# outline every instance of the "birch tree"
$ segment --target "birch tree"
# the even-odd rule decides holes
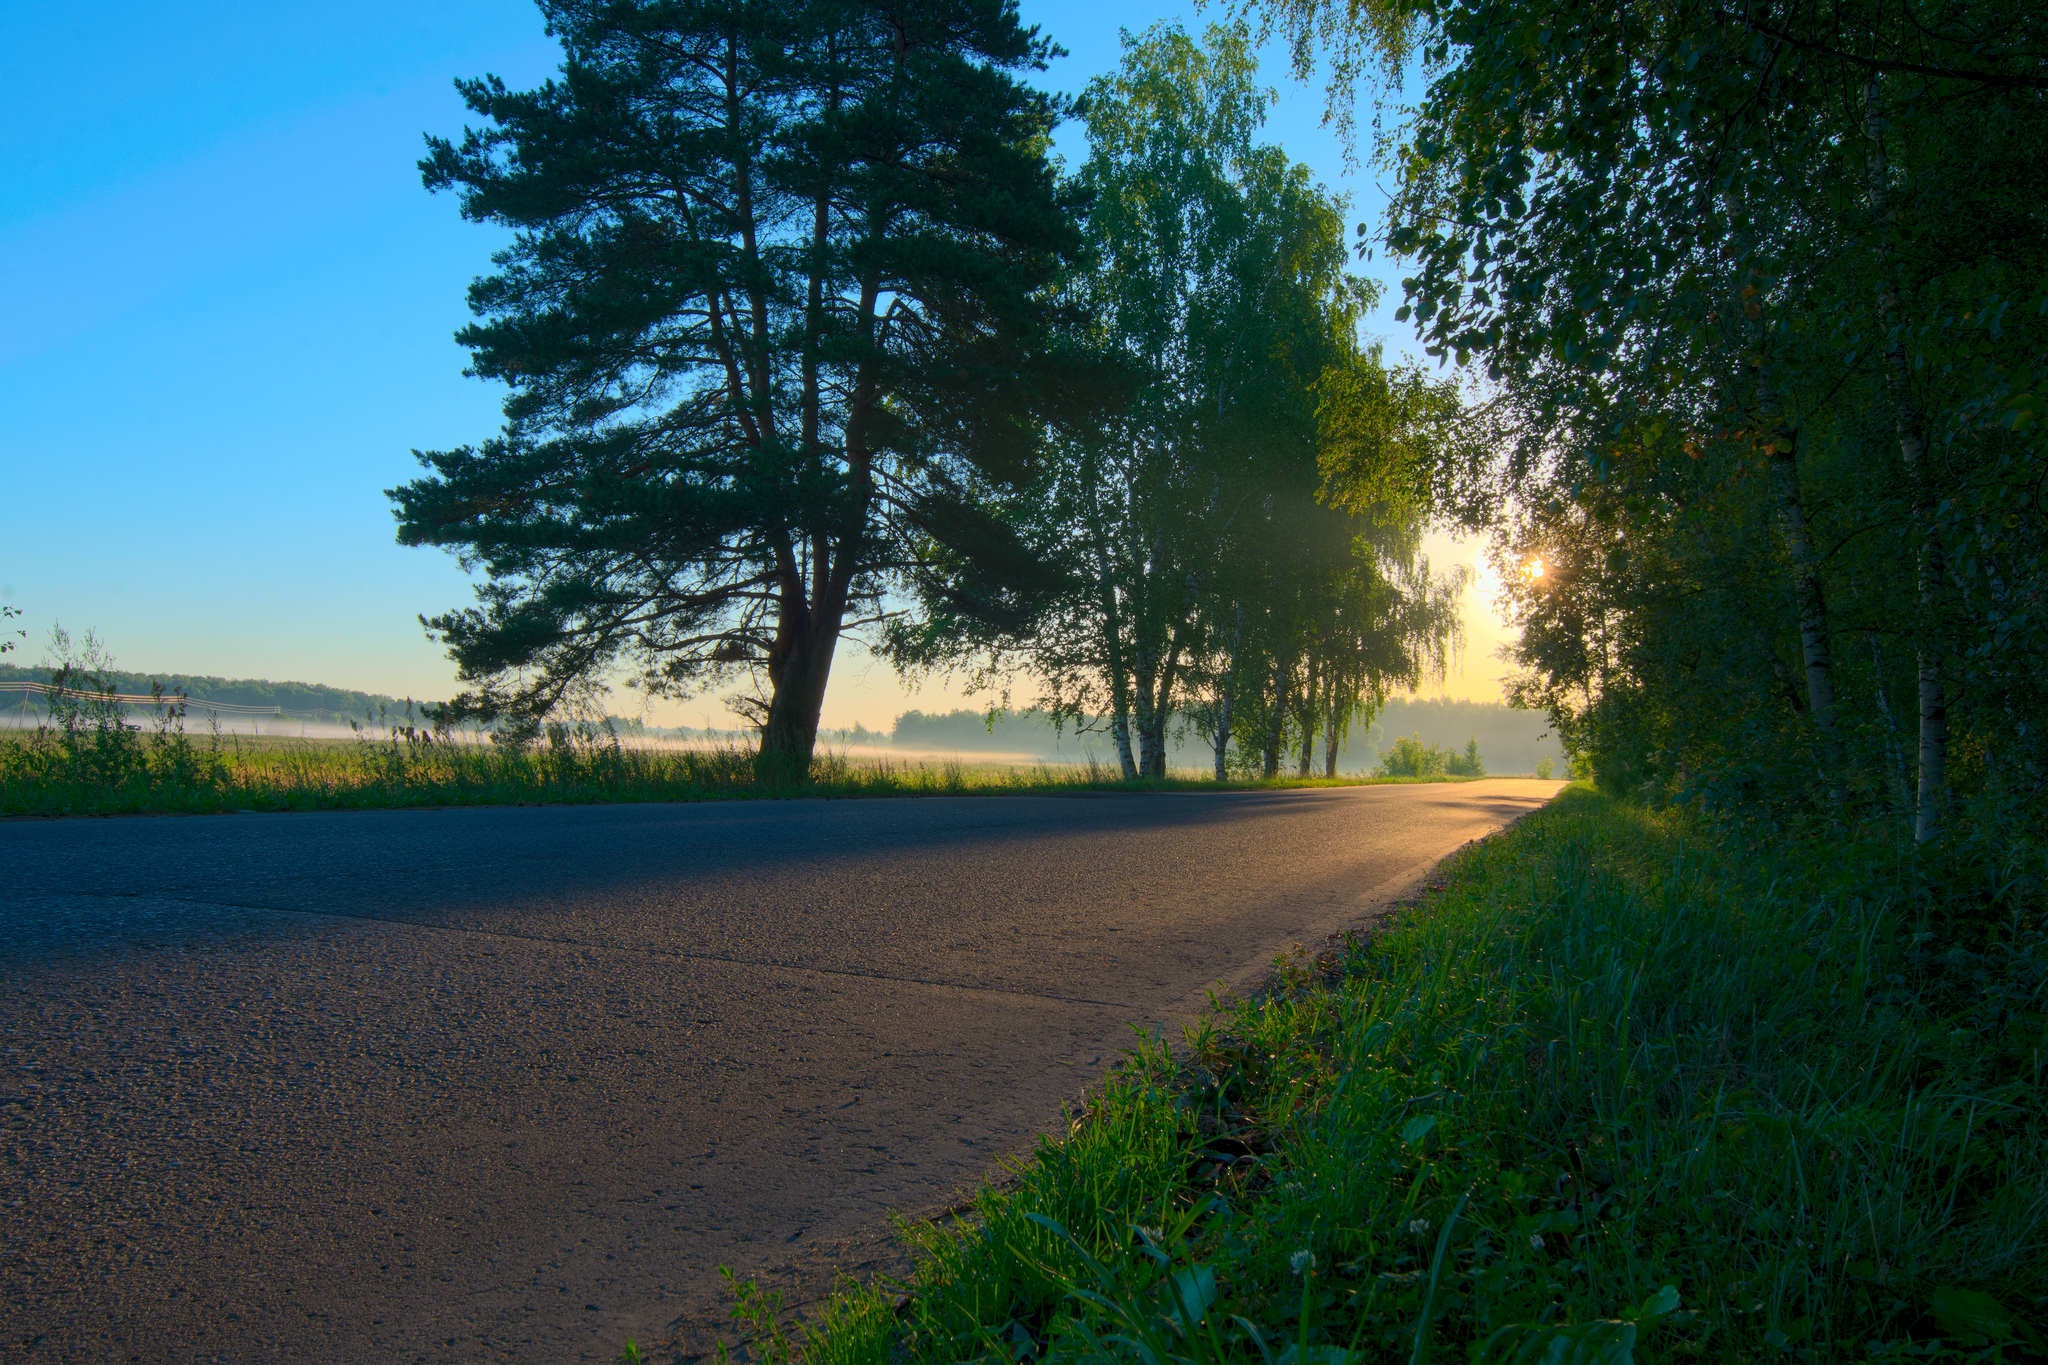
[[[1127,377],[1129,399],[1101,421],[1054,428],[1043,479],[1015,514],[1066,584],[1029,632],[981,634],[943,608],[893,638],[898,659],[913,667],[959,656],[977,643],[993,650],[992,673],[1020,670],[1033,677],[1043,707],[1063,724],[1107,727],[1127,778],[1164,774],[1169,726],[1220,622],[1203,605],[1237,582],[1272,501],[1312,497],[1315,462],[1314,383],[1325,359],[1353,329],[1362,286],[1347,274],[1340,207],[1279,151],[1256,140],[1268,100],[1242,29],[1213,27],[1200,43],[1175,25],[1128,36],[1121,70],[1091,83],[1085,100],[1089,155],[1073,182],[1086,207],[1086,267],[1064,277],[1059,299],[1080,322],[1079,348],[1097,357],[1104,371]]]
[[[1427,90],[1389,144],[1399,191],[1378,244],[1410,260],[1405,316],[1434,355],[1484,374],[1495,441],[1457,453],[1469,524],[1490,527],[1523,630],[1521,697],[1547,707],[1615,785],[1854,820],[1888,809],[1924,844],[1942,839],[1956,794],[1998,801],[2047,781],[2048,617],[2031,607],[2048,583],[2048,451],[2038,413],[2048,374],[2048,201],[2038,190],[2048,128],[2042,16],[2014,0],[1936,0],[1915,6],[1655,3],[1599,13],[1551,1],[1431,0],[1410,7],[1274,0],[1254,7],[1306,52],[1340,31],[1333,53],[1345,75],[1368,76],[1408,50],[1424,53]],[[1894,755],[1918,753],[1903,801]],[[1917,719],[1892,703],[1917,694]]]
[[[1063,724],[1107,727],[1126,778],[1165,776],[1170,726],[1190,724],[1212,744],[1218,778],[1226,775],[1240,707],[1256,713],[1271,776],[1281,732],[1316,734],[1324,714],[1349,716],[1358,700],[1440,655],[1455,619],[1442,608],[1446,588],[1415,563],[1420,511],[1413,498],[1340,511],[1321,501],[1326,426],[1345,386],[1381,364],[1357,337],[1372,291],[1348,274],[1342,207],[1275,148],[1256,142],[1266,103],[1243,30],[1213,27],[1200,44],[1175,26],[1128,38],[1123,68],[1087,91],[1089,155],[1076,180],[1087,206],[1088,267],[1069,276],[1061,296],[1085,327],[1085,348],[1132,382],[1131,399],[1099,423],[1061,429],[1051,441],[1044,482],[1019,510],[1032,539],[1068,582],[1030,632],[989,642],[991,676],[1014,670],[1030,675],[1041,706]],[[962,637],[939,616],[898,657],[957,656]]]

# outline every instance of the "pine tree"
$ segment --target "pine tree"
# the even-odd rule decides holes
[[[542,5],[566,58],[559,78],[519,93],[493,78],[458,83],[470,107],[489,121],[456,143],[432,137],[421,167],[429,189],[458,191],[463,215],[516,233],[469,295],[478,321],[459,333],[478,376],[508,385],[503,431],[480,445],[420,454],[428,475],[393,491],[402,543],[442,545],[485,572],[478,605],[423,620],[470,684],[453,711],[525,726],[590,696],[619,669],[656,695],[685,696],[735,680],[748,690],[730,700],[760,723],[763,772],[785,781],[807,772],[837,639],[878,616],[892,574],[935,576],[965,614],[1012,622],[1029,615],[1034,568],[982,502],[1029,472],[1046,392],[1087,393],[1056,379],[1046,287],[1079,240],[1044,155],[1058,107],[1017,79],[1056,52],[1005,0],[774,4],[583,0]]]

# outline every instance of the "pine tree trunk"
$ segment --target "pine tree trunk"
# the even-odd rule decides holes
[[[833,611],[828,620],[816,617],[793,626],[785,637],[777,641],[769,662],[771,693],[768,714],[762,730],[757,769],[759,780],[772,787],[800,786],[807,779],[814,752],[818,727],[839,633],[841,612]]]

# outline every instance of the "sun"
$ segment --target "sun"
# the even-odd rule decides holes
[[[1545,565],[1539,556],[1528,561],[1523,567],[1524,576],[1532,581],[1541,579],[1545,573]]]

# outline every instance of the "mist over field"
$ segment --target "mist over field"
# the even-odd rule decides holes
[[[394,727],[425,724],[423,708],[432,702],[311,683],[123,671],[111,676],[117,693],[146,697],[153,683],[187,698],[186,729],[196,733],[218,728],[223,735],[317,739],[382,738]],[[1074,763],[1089,761],[1114,762],[1114,746],[1102,724],[1080,732],[1070,725],[1057,730],[1040,715],[1006,714],[991,726],[982,712],[965,708],[936,713],[914,709],[899,714],[888,732],[857,725],[820,731],[820,745],[851,756],[945,757],[955,755],[989,761]],[[1371,770],[1396,738],[1413,735],[1426,744],[1457,751],[1476,738],[1489,773],[1531,773],[1545,756],[1564,768],[1564,752],[1544,716],[1499,704],[1440,698],[1395,698],[1371,718],[1354,725],[1338,753],[1339,773],[1353,775]],[[637,748],[750,743],[752,733],[738,729],[649,726],[637,718],[610,717],[622,744]],[[47,668],[0,666],[0,728],[34,728],[45,716],[36,693],[28,689],[48,681]],[[1207,768],[1212,752],[1190,725],[1169,726],[1169,760],[1175,768]],[[456,733],[457,740],[484,741],[486,733],[472,725]],[[147,706],[129,707],[138,724],[147,718]]]
[[[1502,704],[1445,699],[1399,698],[1388,701],[1377,715],[1355,724],[1339,749],[1338,771],[1349,776],[1372,769],[1397,737],[1414,735],[1426,744],[1459,751],[1475,737],[1489,772],[1500,774],[1531,773],[1545,756],[1563,768],[1564,751],[1544,716]],[[1113,743],[1101,728],[1078,734],[1070,726],[1058,734],[1043,718],[1030,714],[1006,716],[990,727],[982,713],[965,709],[933,714],[911,709],[899,716],[885,742],[896,751],[1017,755],[1074,760],[1092,753],[1105,761],[1113,760]],[[1178,722],[1169,727],[1169,759],[1174,767],[1207,767],[1212,753],[1190,726]],[[842,743],[874,743],[884,738],[872,732],[836,731],[831,734]]]

